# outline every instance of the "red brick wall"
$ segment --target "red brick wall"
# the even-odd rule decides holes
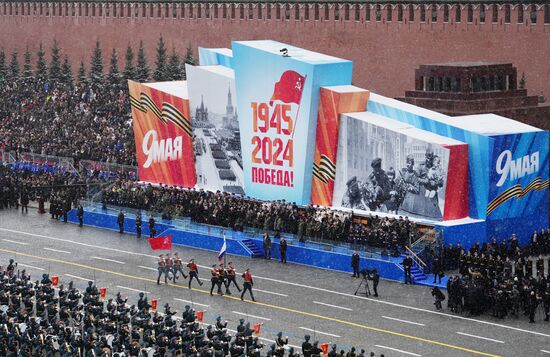
[[[325,12],[322,6],[319,11],[320,19],[315,21],[315,11],[311,3],[307,22],[304,4],[290,4],[289,19],[285,19],[285,6],[281,5],[281,19],[276,19],[275,4],[271,4],[271,19],[267,20],[266,4],[262,4],[262,19],[258,19],[258,4],[252,4],[253,18],[248,18],[248,4],[244,4],[244,18],[240,19],[239,6],[235,10],[235,19],[222,19],[222,8],[219,4],[218,19],[214,18],[214,5],[201,5],[201,18],[197,18],[198,4],[193,4],[193,18],[190,18],[189,4],[137,4],[137,17],[132,3],[117,4],[116,18],[113,11],[114,3],[89,3],[88,16],[85,15],[85,3],[24,3],[0,3],[0,46],[9,54],[14,48],[18,49],[20,64],[26,45],[35,53],[41,41],[48,50],[54,37],[58,40],[64,53],[70,54],[75,73],[82,59],[88,68],[92,49],[98,39],[104,49],[104,65],[108,69],[108,57],[112,47],[118,48],[121,68],[125,49],[129,42],[136,50],[140,40],[144,41],[148,51],[150,65],[154,66],[154,49],[161,32],[170,49],[173,44],[182,54],[189,43],[196,51],[196,47],[230,47],[230,40],[273,39],[348,59],[354,60],[354,84],[387,96],[403,96],[405,90],[414,89],[414,70],[421,64],[455,61],[475,61],[510,62],[518,68],[518,77],[525,71],[526,85],[532,95],[542,92],[550,97],[550,24],[544,24],[544,8],[537,8],[537,24],[530,22],[530,8],[525,6],[523,23],[518,24],[517,5],[511,5],[511,23],[504,24],[504,7],[498,7],[498,21],[492,24],[492,5],[487,5],[485,23],[479,22],[479,5],[473,5],[473,21],[468,23],[468,10],[465,4],[461,9],[461,23],[455,23],[455,5],[449,5],[449,23],[444,23],[444,5],[437,5],[437,22],[431,22],[431,7],[426,5],[426,21],[420,23],[420,5],[414,5],[414,21],[409,21],[408,5],[403,8],[403,21],[398,22],[398,7],[391,8],[392,21],[387,21],[389,11],[382,4],[380,21],[376,21],[375,4],[370,10],[370,21],[366,21],[366,6],[360,4],[358,22],[355,16],[355,5],[349,5],[349,21],[345,19],[345,5],[340,5],[339,20],[335,20],[335,4],[330,5],[329,19],[323,19]],[[205,18],[205,6],[210,6],[209,18]],[[295,18],[295,6],[299,6],[299,18]],[[146,5],[146,17],[142,16],[142,5]],[[176,17],[172,18],[172,6],[176,7]],[[131,16],[127,17],[127,6],[131,6]],[[83,7],[79,16],[78,4]],[[232,15],[228,4],[227,15]],[[97,6],[92,17],[92,6]],[[152,17],[149,6],[154,6]],[[183,17],[180,6],[185,6]],[[40,16],[40,4],[44,7]]]

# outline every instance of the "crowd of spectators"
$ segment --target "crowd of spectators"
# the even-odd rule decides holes
[[[459,313],[463,311],[475,316],[488,311],[496,317],[501,318],[512,316],[518,317],[521,313],[529,317],[531,323],[535,322],[536,311],[540,308],[543,312],[545,322],[550,320],[550,282],[545,271],[543,254],[547,254],[550,250],[550,236],[547,231],[542,230],[533,234],[529,245],[521,248],[515,235],[498,243],[496,239],[482,245],[476,243],[466,251],[459,246],[449,246],[444,249],[443,259],[445,268],[450,269],[458,269],[459,275],[450,277],[447,284],[449,296],[448,307],[454,312]]]
[[[69,208],[71,204],[77,205],[78,199],[85,197],[86,191],[86,186],[79,176],[74,173],[60,169],[54,170],[33,166],[32,171],[29,167],[23,168],[19,168],[12,166],[0,164],[0,209],[14,208],[18,208],[27,204],[31,201],[54,202],[69,202]]]
[[[77,289],[71,281],[67,287],[57,285],[48,274],[43,274],[41,279],[33,282],[26,270],[18,271],[16,262],[12,259],[0,273],[0,356],[126,356],[139,357],[162,356],[198,356],[202,357],[217,356],[253,357],[268,356],[299,356],[298,350],[288,346],[289,340],[279,332],[266,349],[252,326],[241,318],[233,335],[229,333],[227,322],[218,317],[212,325],[204,324],[196,311],[187,305],[180,316],[166,303],[163,313],[156,310],[142,292],[136,304],[131,305],[120,293],[104,302],[100,290],[90,281],[84,292]],[[311,356],[321,356],[321,345],[317,342],[311,342],[308,335],[301,347],[308,350]],[[366,356],[365,350],[358,351],[354,348],[348,352],[337,352],[337,346],[333,345],[328,356]]]
[[[302,207],[284,200],[274,201],[261,201],[227,193],[190,189],[182,189],[165,185],[157,186],[122,180],[103,192],[102,199],[104,205],[108,204],[160,213],[165,220],[177,217],[190,217],[194,222],[227,227],[236,230],[243,230],[245,226],[268,232],[274,232],[275,236],[285,233],[296,234],[299,239],[318,239],[330,241],[347,242],[357,246],[369,245],[395,249],[408,243],[411,232],[415,231],[415,225],[406,218],[394,220],[377,216],[367,217],[366,222],[354,220],[352,211],[339,211],[323,207],[310,206]]]
[[[124,85],[112,84],[107,86],[85,82],[72,86],[49,82],[31,77],[15,79],[11,82],[4,82],[0,88],[0,94],[3,99],[0,105],[0,150],[23,152],[33,152],[38,154],[70,157],[76,160],[85,159],[134,165],[136,160],[127,89]]]

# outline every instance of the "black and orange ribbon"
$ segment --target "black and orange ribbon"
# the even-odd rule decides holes
[[[520,199],[532,191],[540,191],[549,188],[549,180],[543,181],[542,182],[541,177],[537,177],[532,181],[524,188],[522,188],[521,184],[517,184],[509,188],[500,194],[491,201],[487,207],[487,211],[486,212],[488,216],[501,205],[507,201],[513,198]]]
[[[336,167],[334,163],[325,155],[321,155],[320,163],[313,163],[313,175],[318,179],[324,183],[327,184],[329,180],[334,181],[336,176]]]
[[[147,93],[142,92],[140,95],[140,100],[130,95],[130,102],[131,106],[140,111],[145,113],[149,110],[162,122],[165,124],[169,121],[173,123],[185,132],[188,136],[192,137],[192,127],[190,121],[172,104],[165,102],[162,103],[162,109],[159,108]]]

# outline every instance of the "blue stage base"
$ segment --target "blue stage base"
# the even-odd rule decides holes
[[[254,252],[243,241],[254,244],[257,251],[263,251],[262,237],[258,235],[202,225],[192,224],[193,232],[189,228],[182,227],[181,221],[161,220],[157,219],[156,226],[157,235],[171,235],[174,244],[218,252],[223,243],[223,235],[226,236],[228,254],[250,257],[254,257]],[[340,247],[331,247],[311,242],[304,243],[294,240],[288,240],[287,258],[288,262],[320,268],[351,273],[351,250]],[[400,264],[403,258],[369,254],[360,251],[360,269],[377,269],[382,279],[403,282],[404,280],[403,270]],[[117,219],[118,212],[112,209],[90,208],[85,208],[84,219],[84,225],[115,231],[119,230]],[[125,212],[124,232],[136,234],[135,225],[135,215]],[[279,239],[272,239],[272,259],[280,259]],[[148,222],[148,217],[142,214],[142,236],[149,237]],[[72,223],[78,223],[75,209],[69,212],[68,219]],[[216,231],[212,234],[205,233]],[[202,229],[206,232],[198,232]]]

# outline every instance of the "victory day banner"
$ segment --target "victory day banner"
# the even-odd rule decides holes
[[[350,84],[351,80],[351,62],[297,48],[273,41],[245,41],[232,43],[238,97],[239,119],[243,160],[245,191],[248,196],[266,200],[283,199],[300,204],[309,204],[311,192],[311,180],[317,118],[317,109],[320,85]]]
[[[129,80],[129,90],[138,165],[139,180],[149,182],[188,187],[192,187],[196,184],[195,171],[193,161],[192,131],[190,121],[188,100],[184,97],[186,89],[182,88],[181,97],[150,87],[155,84],[143,84]],[[174,82],[179,83],[183,86],[183,82]]]
[[[547,130],[508,135],[493,136],[493,152],[490,170],[490,180],[489,203],[487,207],[487,219],[495,219],[530,216],[535,215],[548,218],[549,189],[549,170],[548,157],[549,139]]]

